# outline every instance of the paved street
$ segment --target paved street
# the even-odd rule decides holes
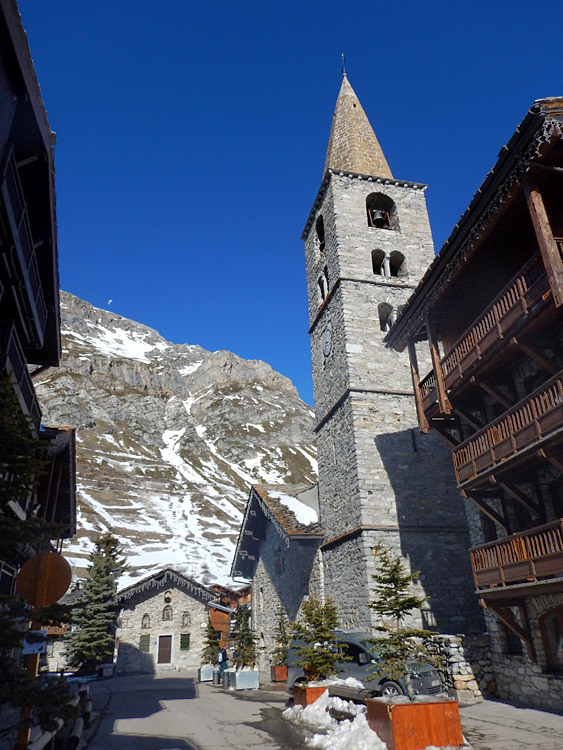
[[[108,679],[90,683],[90,692],[97,715],[86,735],[89,750],[275,750],[305,750],[304,735],[280,717],[286,702],[285,692],[265,689],[237,693],[197,682],[194,674],[186,672],[170,672],[159,675]],[[563,716],[529,709],[522,709],[494,701],[487,701],[460,710],[464,734],[474,750],[563,750]]]
[[[116,678],[90,683],[90,694],[94,702],[94,710],[99,714],[86,734],[89,750],[231,750],[299,750],[304,747],[298,731],[281,718],[281,711],[285,706],[287,698],[285,692],[246,691],[242,694],[224,691],[207,683],[197,683],[195,676],[185,672],[171,672],[155,676]]]

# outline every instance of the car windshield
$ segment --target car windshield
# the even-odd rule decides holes
[[[360,641],[363,646],[368,652],[373,659],[378,660],[380,659],[380,654],[378,651],[374,642],[367,640]]]

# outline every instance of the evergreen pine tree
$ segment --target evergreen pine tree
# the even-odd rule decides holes
[[[338,626],[337,608],[332,599],[328,598],[324,605],[319,599],[311,598],[302,604],[302,619],[294,624],[294,635],[306,642],[304,646],[297,646],[295,650],[298,656],[296,663],[304,668],[306,677],[318,680],[324,680],[336,673],[336,664],[348,658],[339,653],[337,639],[334,631]]]
[[[117,595],[117,580],[126,568],[125,559],[121,556],[119,542],[110,532],[98,537],[93,551],[90,556],[89,577],[84,583],[81,597],[75,608],[74,622],[77,627],[67,645],[67,656],[69,664],[85,672],[92,672],[98,664],[113,660],[116,621],[118,612]]]
[[[287,664],[289,645],[291,638],[289,627],[289,622],[282,608],[280,606],[276,623],[276,628],[274,636],[277,643],[277,645],[271,652],[272,659],[275,666],[283,665]]]
[[[235,662],[238,669],[248,665],[253,666],[256,659],[256,638],[250,624],[250,612],[247,606],[242,605],[238,607],[233,634],[236,641],[236,653]]]
[[[209,619],[207,626],[202,654],[201,664],[216,664],[219,650],[219,640],[216,632],[210,620]]]
[[[383,637],[373,639],[380,662],[378,669],[383,667],[390,678],[395,679],[402,677],[406,681],[409,698],[414,699],[414,694],[410,678],[409,669],[416,663],[427,663],[440,666],[439,659],[433,654],[429,642],[432,632],[423,629],[404,626],[404,621],[415,609],[419,609],[428,601],[428,597],[412,594],[412,586],[419,578],[419,572],[407,573],[400,555],[394,556],[380,543],[372,550],[377,560],[377,571],[373,577],[376,587],[376,598],[368,605],[380,616],[380,624],[375,628]]]

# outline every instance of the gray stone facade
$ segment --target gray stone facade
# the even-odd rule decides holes
[[[412,570],[421,570],[420,591],[431,598],[427,608],[416,621],[440,632],[479,632],[484,625],[474,596],[467,551],[469,538],[463,503],[454,483],[449,450],[437,437],[418,433],[408,357],[384,346],[385,334],[434,256],[423,185],[328,171],[304,233],[306,259],[319,469],[320,520],[326,536],[323,553],[326,594],[336,600],[343,628],[371,628],[373,617],[367,605],[372,598],[373,546],[378,540],[402,554]],[[373,199],[379,201],[390,217],[387,229],[368,226],[367,207]],[[430,367],[428,350],[418,351],[422,371]]]
[[[116,666],[116,674],[153,673],[159,669],[196,668],[200,666],[207,624],[209,619],[207,602],[213,598],[213,593],[176,574],[157,581],[156,577],[142,583],[125,597],[120,592],[120,602],[122,606],[117,633],[118,647]],[[170,656],[164,662],[159,664],[159,653],[162,660],[165,643],[171,645]]]

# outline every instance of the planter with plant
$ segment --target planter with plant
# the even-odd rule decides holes
[[[210,620],[208,620],[201,660],[201,666],[198,673],[199,682],[207,681],[211,681],[213,677],[213,670],[217,662],[217,658],[220,648],[218,636]]]
[[[231,677],[231,685],[236,689],[243,689],[258,688],[259,684],[259,675],[258,670],[254,668],[256,657],[256,637],[250,623],[250,613],[247,606],[240,606],[237,612],[233,634],[236,644],[236,648],[234,656],[236,670]]]
[[[369,606],[379,615],[380,622],[375,628],[381,635],[373,640],[379,659],[378,668],[384,668],[390,680],[402,678],[406,684],[409,702],[389,696],[366,700],[369,725],[387,745],[388,750],[413,750],[430,745],[460,747],[463,743],[457,702],[450,699],[425,697],[415,699],[411,676],[421,665],[440,666],[439,661],[430,645],[431,631],[405,626],[405,619],[425,604],[429,598],[412,593],[412,587],[419,577],[419,572],[407,573],[400,555],[394,556],[380,543],[374,548],[377,570],[373,577],[376,589],[376,597]]]
[[[283,610],[279,609],[275,633],[275,639],[278,645],[272,650],[271,655],[272,662],[271,667],[271,680],[274,682],[286,682],[288,670],[287,663],[289,644],[291,639],[289,627],[289,622]]]
[[[312,684],[308,681],[321,682],[335,675],[337,670],[337,664],[345,659],[338,649],[338,642],[334,632],[338,625],[338,619],[336,606],[330,598],[323,604],[319,599],[311,598],[302,604],[302,618],[294,624],[294,636],[303,641],[305,645],[298,645],[294,648],[297,658],[295,663],[303,668],[307,682],[294,686],[294,703],[305,706],[315,701],[321,694],[327,690],[327,685],[321,686]]]

